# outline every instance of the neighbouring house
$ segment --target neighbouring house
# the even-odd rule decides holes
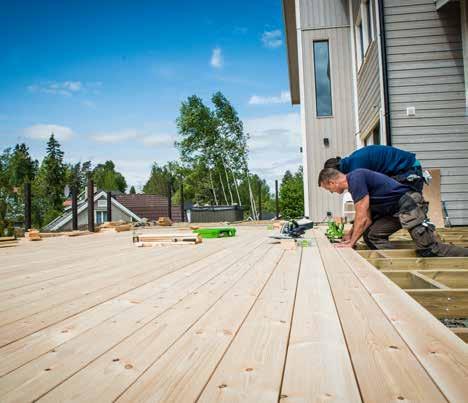
[[[112,221],[140,222],[146,219],[153,222],[162,216],[167,217],[169,213],[168,208],[168,198],[164,196],[144,194],[118,194],[111,197],[111,205]],[[71,203],[67,203],[63,214],[44,227],[42,231],[67,231],[72,230],[72,214]],[[94,195],[94,204],[95,224],[98,225],[108,221],[107,208],[107,193],[104,191],[97,191]],[[88,220],[88,200],[84,193],[78,202],[78,228],[86,228]],[[179,206],[173,205],[171,210],[172,220],[176,222],[181,221],[181,214]]]
[[[319,189],[317,183],[318,173],[327,158],[349,154],[356,148],[372,144],[389,144],[415,153],[425,168],[441,169],[441,196],[453,225],[468,225],[468,129],[467,106],[468,44],[467,15],[468,0],[453,1],[447,0],[283,0],[287,43],[290,87],[292,103],[301,105],[302,140],[306,214],[314,220],[322,220],[329,210],[332,214],[341,215],[342,206],[339,199]]]

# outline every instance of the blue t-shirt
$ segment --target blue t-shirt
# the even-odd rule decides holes
[[[339,170],[346,174],[359,168],[363,168],[382,173],[389,176],[393,176],[406,171],[412,168],[416,161],[415,154],[395,148],[395,147],[379,145],[370,145],[357,150],[341,160]]]
[[[356,203],[369,194],[371,214],[381,216],[392,215],[397,212],[399,207],[398,203],[401,197],[407,192],[413,190],[408,186],[404,185],[389,177],[383,174],[365,169],[357,169],[347,174],[348,190],[351,193],[354,203]]]

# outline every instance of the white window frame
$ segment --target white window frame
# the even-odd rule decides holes
[[[359,71],[364,59],[363,39],[362,36],[362,23],[361,14],[360,12],[356,19],[355,30],[355,35],[356,51],[357,67],[358,71]]]
[[[95,223],[97,224],[101,224],[107,221],[107,211],[99,210],[95,210]],[[103,220],[101,221],[98,220],[98,215],[102,215],[101,216]],[[106,215],[105,220],[104,219],[104,215]]]

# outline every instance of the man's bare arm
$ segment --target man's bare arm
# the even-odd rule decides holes
[[[360,238],[366,229],[371,225],[372,221],[370,211],[369,200],[369,196],[367,195],[355,204],[355,218],[353,226],[351,230],[351,236],[344,238],[343,242],[335,245],[337,247],[354,247],[357,242]]]
[[[351,247],[354,247],[357,242],[365,231],[372,223],[371,212],[370,214],[369,194],[364,197],[355,204],[355,217],[354,224],[352,230],[352,235],[349,243]]]

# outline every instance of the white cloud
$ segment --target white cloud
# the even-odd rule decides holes
[[[291,99],[289,91],[282,91],[279,96],[269,96],[271,97],[259,96],[255,95],[251,96],[248,103],[251,105],[260,105],[277,104],[281,104],[290,103]]]
[[[53,132],[56,139],[60,141],[65,141],[70,139],[74,134],[72,130],[68,127],[52,124],[37,124],[24,129],[25,135],[32,139],[43,140],[47,140]]]
[[[116,144],[131,141],[137,142],[149,147],[164,147],[173,146],[176,139],[175,135],[167,134],[152,134],[145,130],[140,131],[136,129],[126,129],[121,131],[97,133],[90,136],[92,140],[99,143]]]
[[[91,139],[99,143],[107,143],[114,144],[123,142],[134,139],[138,138],[138,132],[134,129],[130,129],[121,131],[111,132],[98,133],[91,135]]]
[[[30,92],[37,93],[43,93],[56,95],[60,95],[69,97],[75,94],[82,93],[86,93],[99,94],[102,83],[100,81],[84,83],[80,81],[70,81],[51,81],[43,82],[36,84],[29,85],[27,88]]]
[[[84,100],[80,103],[84,106],[90,109],[96,109],[96,105],[95,102],[94,102],[90,100]]]
[[[222,52],[220,48],[218,47],[217,47],[213,49],[211,58],[210,63],[212,67],[217,68],[221,68],[223,63],[222,56]]]
[[[257,173],[262,177],[266,178],[270,185],[277,179],[280,180],[286,170],[296,171],[302,160],[302,156],[299,151],[301,144],[301,133],[300,118],[298,113],[290,113],[286,114],[272,115],[261,117],[245,119],[244,124],[245,131],[250,134],[250,138],[248,142],[249,150],[249,165],[252,171]]]
[[[276,29],[277,30],[263,32],[261,39],[264,46],[268,48],[276,48],[281,46],[283,42],[282,39],[282,34],[280,30]]]
[[[175,136],[166,134],[158,134],[154,135],[150,135],[142,137],[142,141],[144,145],[155,147],[156,146],[164,146],[173,145],[176,139]]]
[[[83,84],[79,81],[65,81],[61,82],[51,81],[44,83],[38,84],[34,84],[27,87],[30,92],[39,92],[51,94],[56,94],[66,96],[70,96],[74,93],[81,92],[84,88]]]

